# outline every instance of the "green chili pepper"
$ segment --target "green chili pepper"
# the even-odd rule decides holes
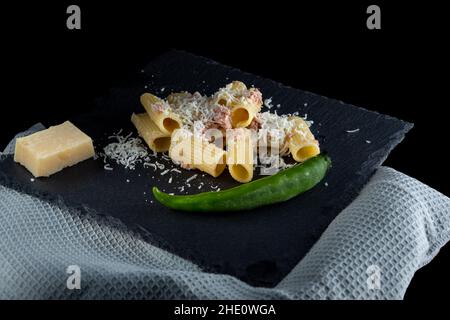
[[[288,200],[310,189],[322,180],[331,164],[330,158],[326,155],[321,154],[313,158],[309,159],[303,163],[281,171],[274,175],[265,177],[260,179],[225,190],[216,192],[206,192],[193,195],[170,195],[161,191],[157,187],[153,187],[153,194],[158,201],[169,208],[186,211],[204,212],[245,210]]]

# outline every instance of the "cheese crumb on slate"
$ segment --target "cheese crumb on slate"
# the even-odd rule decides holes
[[[268,108],[269,109],[271,109],[273,106],[272,101],[272,97],[269,98],[264,100],[264,106]]]
[[[198,174],[195,174],[193,175],[186,180],[186,183],[188,183],[197,178]]]
[[[157,168],[156,164],[147,162],[145,163],[143,163],[143,167],[145,168],[148,167],[152,167],[154,170],[155,172],[157,169]]]
[[[163,170],[164,170],[165,166],[164,164],[160,163],[157,161],[155,161],[155,163],[158,168],[158,169]]]

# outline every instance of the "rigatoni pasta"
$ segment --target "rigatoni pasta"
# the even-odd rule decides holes
[[[251,88],[244,93],[237,101],[231,103],[232,110],[231,111],[231,116],[232,126],[235,128],[245,127],[249,126],[255,117],[260,111],[262,106],[262,97],[260,91],[254,88]]]
[[[258,89],[254,88],[248,89],[244,83],[239,81],[234,81],[223,88],[221,88],[213,97],[213,103],[230,108],[231,116],[231,126],[234,128],[248,127],[257,113],[261,110],[262,104],[262,96]]]
[[[227,163],[230,174],[237,181],[243,183],[251,181],[253,179],[254,165],[254,147],[252,135],[250,129],[240,128],[231,131],[231,135],[227,135]]]
[[[233,102],[235,102],[238,98],[244,94],[247,89],[246,85],[240,81],[234,81],[226,86],[220,89],[216,93],[213,97],[213,103],[224,106],[231,107]]]
[[[197,169],[207,173],[214,177],[219,176],[224,170],[226,166],[226,160],[225,151],[219,148],[214,144],[206,141],[199,137],[197,137],[190,132],[184,129],[176,129],[172,135],[171,144],[169,151],[169,155],[174,162],[180,164],[183,168],[190,169]]]
[[[159,152],[168,151],[170,159],[185,169],[196,169],[217,177],[222,174],[226,167],[232,178],[239,182],[244,183],[251,181],[254,176],[254,170],[259,164],[274,166],[278,169],[292,166],[284,162],[282,156],[289,155],[297,162],[302,162],[320,153],[319,144],[312,133],[307,122],[297,115],[278,115],[277,113],[261,112],[262,104],[262,93],[256,88],[249,88],[241,81],[233,81],[210,96],[204,96],[199,93],[179,92],[169,94],[165,100],[149,93],[141,95],[141,102],[147,112],[142,114],[132,114],[132,121],[140,134],[152,150]]]
[[[172,106],[178,106],[186,99],[192,96],[190,93],[186,92],[174,92],[176,93],[172,93],[167,96],[167,102]]]
[[[145,93],[140,97],[141,102],[151,119],[158,127],[162,132],[166,134],[170,134],[176,129],[180,128],[182,125],[182,121],[176,114],[172,112],[169,104],[165,101],[149,93]]]
[[[152,150],[156,152],[164,152],[169,150],[171,137],[169,133],[163,133],[156,124],[152,121],[150,117],[147,113],[143,113],[137,114],[133,113],[131,119],[139,134],[144,140],[150,148]]]
[[[298,117],[293,117],[289,120],[293,122],[292,135],[289,140],[289,149],[291,154],[295,161],[302,162],[319,154],[320,152],[319,144],[311,132],[308,125],[302,118]]]

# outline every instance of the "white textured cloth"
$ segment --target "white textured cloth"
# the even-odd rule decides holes
[[[49,203],[40,199],[0,186],[0,299],[61,299],[72,298],[95,299],[293,299],[402,299],[415,271],[430,261],[450,238],[450,199],[416,180],[387,167],[381,167],[355,200],[337,216],[311,250],[285,278],[274,288],[264,288],[252,287],[233,277],[227,275],[206,273],[194,264],[146,242],[137,234],[130,231],[118,221],[92,214],[83,214],[61,204]],[[69,274],[65,272],[70,265],[76,265],[81,269],[80,289],[69,290],[66,285]],[[4,152],[12,152],[13,143]]]

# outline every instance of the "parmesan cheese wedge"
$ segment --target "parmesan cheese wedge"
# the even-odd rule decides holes
[[[16,140],[14,160],[27,168],[32,173],[34,177],[47,177],[61,170],[66,167],[71,166],[94,156],[94,149],[92,139],[80,130],[74,125],[69,120],[59,125],[50,127],[47,129]]]

